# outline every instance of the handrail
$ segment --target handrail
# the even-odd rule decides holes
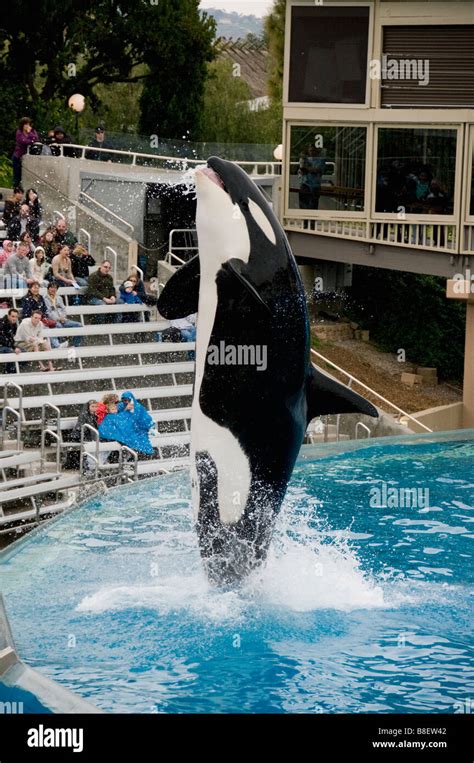
[[[140,277],[140,279],[143,283],[144,277],[144,273],[142,269],[137,265],[132,265],[131,268],[132,269],[136,271],[139,275]]]
[[[84,433],[86,429],[91,431],[95,439],[96,449],[95,455],[90,453],[86,454],[89,456],[95,461],[95,467],[94,476],[96,479],[98,475],[99,459],[99,433],[97,429],[86,423],[81,426],[80,453],[80,473],[81,477],[84,476]]]
[[[172,252],[170,251],[166,254],[165,259],[166,263],[171,265],[173,264],[171,260],[173,258],[181,265],[185,264],[186,261],[182,259]]]
[[[8,401],[7,394],[8,387],[11,386],[15,388],[18,392],[18,411],[21,419],[23,415],[23,391],[21,386],[15,382],[11,380],[6,380],[4,387],[4,398],[3,403],[5,407]]]
[[[60,422],[61,416],[60,409],[56,406],[49,402],[45,402],[42,406],[41,413],[41,428],[42,432],[41,439],[41,471],[43,471],[43,467],[45,456],[45,439],[42,434],[46,431],[50,432],[54,436],[55,436],[53,431],[47,425],[46,409],[51,408],[56,415],[56,427],[58,432],[60,432]],[[59,471],[60,458],[59,449],[61,443],[60,436],[57,439],[57,451],[56,458],[58,470]]]
[[[126,156],[132,158],[132,166],[136,166],[136,162],[137,158],[152,159],[169,163],[171,162],[180,163],[183,165],[195,165],[197,166],[205,164],[205,159],[189,159],[185,157],[174,157],[115,149],[94,147],[94,152],[102,152],[109,155]],[[274,160],[270,161],[233,160],[233,163],[243,167],[247,166],[254,167],[263,167],[267,170],[271,167],[271,172],[265,174],[278,174],[274,168],[282,168],[282,162]],[[65,158],[79,158],[84,159],[86,153],[91,151],[90,146],[85,146],[80,144],[68,143],[54,144],[59,150],[60,155],[64,157],[64,148],[72,148],[80,151],[80,157],[73,156]],[[30,146],[28,146],[28,154],[30,151]]]
[[[364,389],[375,396],[380,400],[389,405],[404,417],[408,418],[427,431],[427,432],[431,433],[434,431],[423,423],[404,411],[395,404],[385,398],[352,375],[313,349],[310,352],[329,365],[333,368],[342,373],[350,379],[350,383],[355,382]]]
[[[83,243],[81,241],[81,233],[85,234],[86,237],[88,242],[87,249],[90,255],[91,253],[91,235],[87,230],[83,228],[79,228],[77,232],[78,240],[79,243]]]
[[[111,252],[113,259],[113,263],[114,283],[116,283],[117,279],[117,264],[118,256],[116,250],[111,247],[112,246],[107,245],[105,248],[104,253],[104,259],[108,259],[107,255],[107,251]]]
[[[56,210],[53,210],[53,215],[54,215],[64,220],[66,219],[64,215],[60,211]]]
[[[138,481],[138,457],[137,452],[133,450],[127,446],[121,443],[121,446],[119,456],[119,461],[120,471],[123,472],[123,455],[125,451],[132,455],[133,465],[133,473],[134,481]]]
[[[107,207],[95,199],[84,191],[80,190],[79,196],[84,196],[87,200],[91,201],[119,221],[131,229],[132,232],[134,232],[134,226],[111,210]]]
[[[365,430],[367,433],[367,439],[371,438],[371,432],[369,427],[364,424],[364,423],[359,421],[356,425],[355,430],[356,440],[359,439],[358,432],[359,434],[359,428]]]
[[[41,435],[41,454],[40,467],[40,471],[42,474],[44,470],[45,460],[45,442],[47,434],[56,440],[56,471],[59,472],[61,471],[60,459],[60,455],[61,439],[59,435],[50,428],[42,430]]]
[[[2,422],[1,443],[1,447],[3,450],[4,445],[6,429],[6,413],[9,412],[15,416],[17,420],[16,426],[17,430],[17,448],[18,452],[21,448],[21,432],[22,424],[21,417],[18,411],[10,406],[5,406],[2,411]]]
[[[183,247],[173,246],[173,235],[176,233],[197,233],[197,229],[171,229],[169,236],[169,245],[168,243],[169,252],[184,250],[192,249],[197,250],[200,248],[197,246],[185,246]]]

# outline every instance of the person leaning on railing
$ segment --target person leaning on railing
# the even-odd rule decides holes
[[[27,151],[30,145],[40,140],[38,133],[33,129],[30,117],[22,117],[19,122],[19,126],[16,132],[15,141],[15,147],[12,158],[13,168],[13,187],[20,186],[22,170],[22,158]]]

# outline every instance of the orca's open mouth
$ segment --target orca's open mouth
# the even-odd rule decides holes
[[[219,187],[226,191],[224,183],[219,175],[215,170],[208,166],[201,168],[198,170],[207,176],[207,177]]]

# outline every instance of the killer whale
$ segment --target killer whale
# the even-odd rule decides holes
[[[158,299],[158,310],[163,317],[173,319],[197,312],[196,366],[191,425],[191,476],[194,514],[201,556],[208,576],[212,583],[225,584],[244,578],[265,559],[273,529],[309,421],[318,414],[357,412],[377,417],[377,410],[366,400],[313,367],[309,361],[310,335],[306,299],[299,272],[283,229],[261,191],[239,166],[214,156],[207,161],[207,167],[196,171],[197,214],[196,219],[199,254],[175,272]],[[212,349],[225,348],[247,348],[246,358],[252,358],[251,348],[265,348],[266,368],[251,362],[225,363],[225,353],[219,355],[222,362],[209,362]]]

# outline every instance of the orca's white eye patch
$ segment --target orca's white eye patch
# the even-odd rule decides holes
[[[272,226],[270,222],[265,214],[259,206],[254,201],[250,199],[249,202],[249,210],[253,217],[255,221],[262,231],[272,244],[276,245],[276,237]]]

